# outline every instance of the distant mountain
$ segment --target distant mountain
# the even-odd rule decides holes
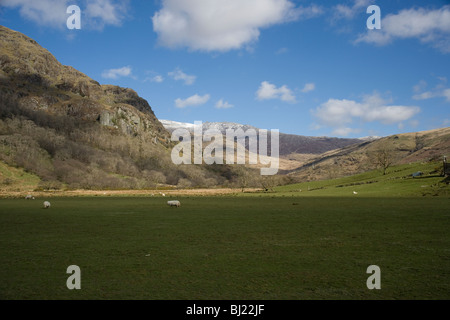
[[[356,139],[348,138],[324,137],[316,137],[287,134],[280,133],[280,155],[299,154],[321,154],[328,151],[337,149],[345,147],[351,145],[360,144],[362,140]]]
[[[195,125],[191,123],[179,122],[167,120],[162,120],[160,119],[161,124],[165,127],[165,129],[169,131],[171,134],[174,130],[179,129],[187,129],[191,132],[192,132],[193,134]]]
[[[302,154],[320,154],[328,151],[363,142],[361,139],[352,139],[328,137],[315,137],[280,133],[279,137],[280,155],[283,156],[295,153]],[[203,122],[203,131],[210,129],[218,129],[224,136],[227,129],[231,129],[236,130],[240,128],[245,131],[249,129],[255,129],[257,132],[259,129],[253,126],[245,124],[241,124],[230,122]],[[194,124],[190,123],[172,121],[168,120],[159,120],[169,132],[171,132],[179,128],[185,128],[192,132],[194,131]]]
[[[365,136],[367,137],[362,137],[358,138],[359,140],[364,141],[371,141],[376,140],[382,138],[381,136]]]
[[[226,130],[229,129],[235,130],[239,129],[243,129],[245,131],[248,129],[253,129],[258,130],[257,128],[249,125],[244,125],[232,122],[202,122],[202,132],[211,129],[215,129],[219,131],[224,135],[226,134]],[[179,122],[168,120],[160,120],[167,131],[172,132],[177,129],[183,128],[188,130],[193,133],[196,126],[194,123]]]

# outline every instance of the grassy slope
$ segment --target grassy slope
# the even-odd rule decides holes
[[[314,181],[284,186],[275,188],[276,195],[317,196],[348,196],[371,197],[395,197],[402,196],[409,197],[429,195],[450,195],[450,190],[449,186],[442,183],[443,179],[436,170],[442,168],[442,163],[438,162],[415,163],[395,166],[389,168],[386,175],[382,175],[380,170],[373,170],[361,174],[330,180]],[[423,176],[413,178],[411,174],[422,170]],[[359,193],[354,196],[353,191]]]
[[[376,164],[376,155],[380,149],[387,149],[391,159],[395,165],[414,163],[421,161],[441,161],[445,155],[450,153],[450,127],[438,129],[393,135],[358,145],[354,145],[335,150],[332,150],[320,155],[318,158],[308,161],[309,164],[290,174],[301,181],[329,179],[357,174],[373,169]]]
[[[26,172],[21,168],[12,167],[8,165],[2,161],[0,161],[0,191],[16,191],[27,192],[35,190],[41,180],[39,177],[33,174]]]

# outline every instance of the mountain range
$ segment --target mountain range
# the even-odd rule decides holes
[[[310,154],[319,154],[336,149],[370,140],[376,139],[378,137],[368,137],[361,139],[352,139],[328,137],[315,137],[281,133],[280,131],[279,137],[280,155],[285,156],[293,153]],[[205,131],[211,129],[215,129],[225,135],[227,129],[236,130],[241,128],[244,132],[249,129],[253,129],[258,133],[259,128],[246,124],[242,124],[231,122],[202,122],[202,130]],[[180,128],[186,129],[193,133],[195,125],[191,123],[179,122],[168,120],[160,120],[163,126],[170,132]]]
[[[261,178],[258,170],[254,170],[249,166],[227,165],[175,165],[170,156],[175,142],[171,140],[171,132],[177,128],[186,128],[192,131],[194,124],[158,119],[149,103],[133,90],[113,85],[103,85],[70,66],[63,65],[47,50],[43,48],[34,40],[19,32],[0,26],[0,189],[19,189],[25,185],[46,190],[51,189],[132,189],[162,187],[203,187],[257,185]],[[368,137],[360,139],[348,139],[329,137],[312,137],[281,133],[279,137],[280,153],[280,167],[278,183],[319,179],[341,176],[365,171],[374,167],[373,156],[377,150],[389,148],[394,162],[437,160],[444,155],[450,155],[450,127],[423,132],[396,135],[388,137]],[[214,128],[223,133],[228,129],[260,130],[252,126],[228,122],[204,122],[202,130]]]

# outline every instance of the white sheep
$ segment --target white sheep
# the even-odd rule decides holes
[[[167,204],[172,207],[173,206],[178,207],[182,206],[181,205],[180,201],[176,200],[170,200],[172,201],[167,201]]]
[[[31,195],[29,194],[24,198],[28,200],[30,199],[34,199],[35,198]]]
[[[46,209],[50,207],[51,206],[50,202],[46,201],[42,204],[44,204],[44,208]]]
[[[355,191],[353,191],[353,194],[356,194],[354,195],[359,194]]]

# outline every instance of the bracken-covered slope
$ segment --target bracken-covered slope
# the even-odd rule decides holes
[[[337,178],[363,172],[377,168],[382,171],[385,165],[388,172],[390,165],[414,163],[414,162],[443,161],[444,157],[450,158],[450,127],[446,128],[436,129],[427,131],[398,134],[330,151],[322,154],[308,161],[303,166],[292,171],[290,175],[300,181]]]

